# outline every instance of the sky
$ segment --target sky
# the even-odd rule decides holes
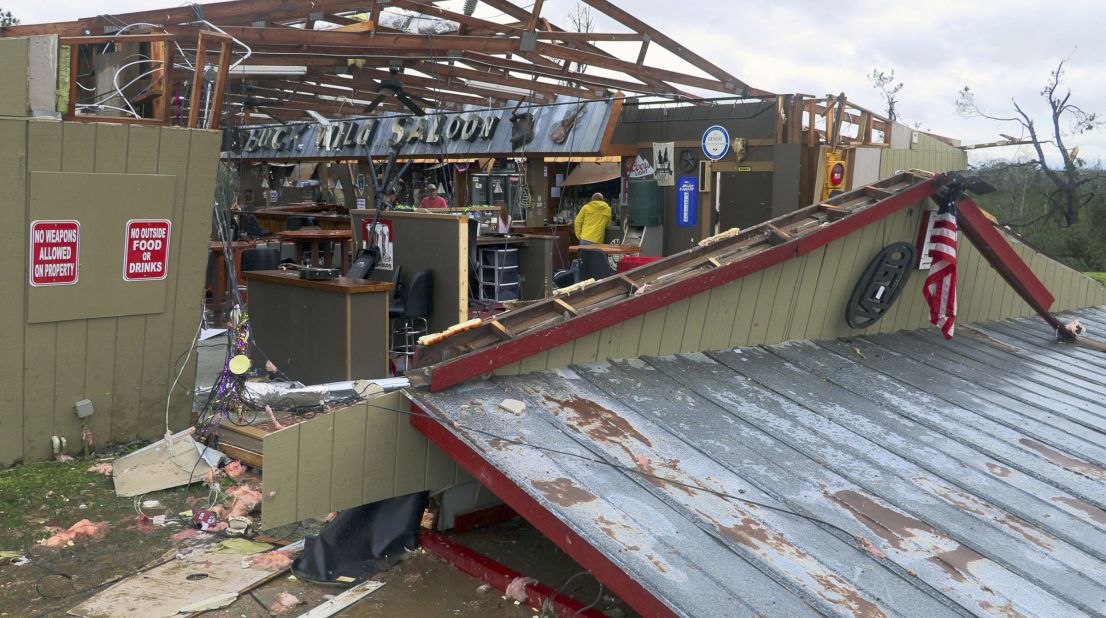
[[[754,87],[780,93],[802,93],[820,96],[844,92],[849,100],[874,111],[886,111],[880,95],[868,79],[873,70],[895,71],[896,80],[904,84],[898,103],[899,118],[907,124],[972,144],[999,141],[999,133],[1022,136],[1019,125],[958,116],[955,105],[959,89],[969,85],[986,113],[1002,117],[1013,115],[1012,98],[1037,119],[1038,130],[1050,127],[1051,119],[1040,91],[1059,62],[1068,57],[1064,85],[1072,91],[1071,101],[1090,112],[1106,112],[1106,4],[1100,0],[1069,0],[1054,3],[1035,0],[930,0],[926,3],[861,0],[839,4],[802,0],[747,1],[724,0],[614,0],[616,4]],[[178,5],[179,0],[0,0],[0,5],[27,23],[69,20],[104,12],[115,13]],[[1069,147],[1079,145],[1081,157],[1091,166],[1106,163],[1106,125],[1089,133],[1064,138]],[[969,152],[973,163],[993,158],[1018,160],[1033,156],[1030,145]],[[563,26],[575,0],[547,0],[542,14]],[[662,52],[651,50],[646,62],[668,68],[682,68],[678,60]],[[636,58],[636,44],[608,44],[608,49],[624,57]],[[597,16],[595,31],[618,31],[611,22]],[[476,16],[496,14],[484,5]],[[513,0],[516,4],[529,7],[534,0]]]

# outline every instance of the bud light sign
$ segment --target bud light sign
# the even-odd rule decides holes
[[[677,188],[677,212],[676,223],[680,226],[697,226],[697,218],[698,178],[695,176],[680,176],[676,184]]]

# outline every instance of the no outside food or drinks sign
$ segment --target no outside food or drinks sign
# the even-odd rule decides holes
[[[127,222],[125,236],[124,262],[123,277],[125,281],[161,280],[167,277],[169,248],[171,236],[171,221],[163,219],[154,220],[131,220]]]

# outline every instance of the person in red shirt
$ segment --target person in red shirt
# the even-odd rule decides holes
[[[436,184],[431,183],[426,186],[428,193],[422,200],[420,204],[420,209],[441,209],[448,208],[448,203],[444,198],[438,195]]]

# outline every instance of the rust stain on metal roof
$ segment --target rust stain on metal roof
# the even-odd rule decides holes
[[[813,577],[824,589],[837,595],[840,600],[827,598],[825,594],[819,593],[822,597],[837,605],[843,604],[850,609],[854,616],[868,618],[886,618],[886,614],[874,603],[862,596],[858,590],[848,585],[846,580],[834,574],[820,574]]]
[[[1106,468],[1070,456],[1029,438],[1023,438],[1018,441],[1023,445],[1041,454],[1054,463],[1071,471],[1080,473],[1099,480],[1106,480]]]
[[[999,521],[1013,530],[1029,541],[1046,550],[1051,550],[1055,547],[1046,540],[1046,536],[1051,539],[1051,535],[1046,535],[1041,530],[1029,523],[1017,517],[1007,515],[1002,517]]]
[[[1052,498],[1053,501],[1061,503],[1081,511],[1086,514],[1097,522],[1102,524],[1106,524],[1106,511],[1096,506],[1081,500],[1067,497],[1058,496]]]
[[[1009,477],[1012,472],[1010,468],[996,464],[992,463],[987,463],[987,468],[993,475],[1004,478]]]
[[[961,544],[925,522],[881,505],[870,498],[854,491],[843,490],[832,493],[832,498],[856,515],[859,521],[899,550],[905,550],[903,542],[905,538],[912,538],[933,553],[927,560],[937,565],[957,581],[964,582],[969,574],[971,563],[984,558],[981,554]],[[928,539],[919,539],[919,532],[928,537]],[[951,550],[944,547],[953,546]]]
[[[578,487],[568,478],[561,477],[553,481],[546,481],[532,480],[531,484],[545,495],[551,501],[559,505],[568,507],[596,500],[596,496]]]
[[[592,401],[577,397],[573,397],[569,399],[558,399],[545,395],[545,400],[556,404],[562,408],[572,410],[577,417],[579,423],[592,438],[609,442],[618,441],[629,435],[646,446],[652,447],[652,442],[631,425],[628,421],[612,411]]]
[[[628,533],[632,533],[634,529],[622,523],[612,521],[603,515],[598,515],[595,519],[597,526],[608,536],[623,545],[627,550],[636,552],[640,550],[640,546],[636,545],[631,545],[620,537],[619,530]]]
[[[1008,601],[1000,607],[996,608],[992,603],[985,601],[980,601],[979,604],[980,608],[984,609],[988,614],[1000,616],[1007,618],[1025,618],[1025,614],[1018,611],[1013,607],[1012,602]]]

